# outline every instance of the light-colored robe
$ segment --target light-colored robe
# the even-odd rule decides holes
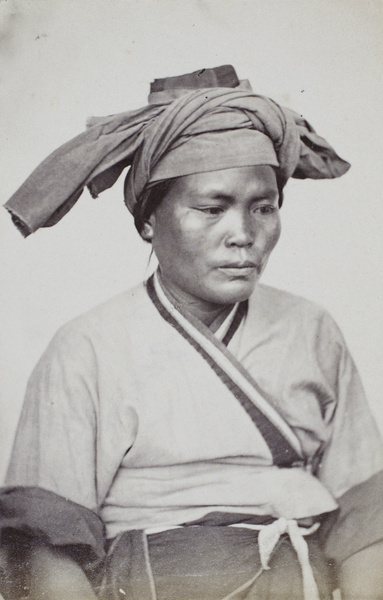
[[[248,312],[228,345],[228,353],[246,369],[291,428],[309,461],[315,456],[315,474],[311,465],[282,468],[273,465],[270,450],[249,416],[199,351],[163,318],[142,284],[65,325],[55,336],[30,379],[7,479],[7,486],[38,486],[97,512],[105,523],[107,539],[127,530],[170,526],[198,519],[209,513],[217,511],[302,519],[332,512],[338,507],[338,500],[358,485],[369,480],[382,469],[382,454],[378,432],[366,403],[357,372],[339,330],[327,313],[305,299],[259,284],[249,302]],[[202,324],[196,336],[212,336]]]

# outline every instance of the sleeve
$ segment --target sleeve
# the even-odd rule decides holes
[[[97,565],[104,557],[104,526],[97,514],[56,494],[40,488],[32,487],[11,487],[0,489],[1,540],[3,545],[12,544],[16,534],[19,544],[27,546],[30,541],[38,540],[42,543],[67,549],[78,562],[87,568]]]
[[[90,341],[77,332],[63,328],[56,335],[34,370],[29,381],[6,480],[6,486],[17,486],[38,487],[54,493],[92,510],[97,510],[98,504],[96,485],[96,436],[98,423],[97,372],[97,361]]]
[[[323,450],[317,476],[332,494],[337,501],[339,509],[322,523],[325,536],[325,550],[328,557],[340,563],[363,548],[383,539],[382,486],[383,451],[381,438],[376,424],[369,408],[357,370],[339,330],[330,317],[326,316],[321,334],[322,340],[322,351],[321,364],[324,372],[330,373],[336,393],[337,403],[330,403],[325,409],[324,417],[328,428],[328,438]]]
[[[35,543],[58,547],[70,555],[84,570],[88,577],[97,570],[104,557],[104,525],[98,514],[98,504],[96,480],[98,404],[97,391],[97,362],[91,343],[86,337],[77,332],[63,327],[54,338],[36,367],[29,381],[6,480],[7,487],[0,490],[0,531],[2,548],[8,548],[7,555],[13,557],[4,573],[13,573],[14,565],[19,564],[20,576],[27,569],[29,553]]]
[[[41,488],[31,487],[0,488],[0,589],[5,598],[27,598],[31,575],[30,570],[31,558],[37,546],[54,547],[61,550],[80,566],[91,583],[96,589],[102,575],[105,555],[105,539],[103,523],[96,513],[65,498]]]
[[[87,549],[89,561],[101,556],[104,537],[103,524],[98,514],[123,457],[133,444],[137,429],[137,417],[124,392],[119,392],[120,384],[114,365],[114,356],[103,350],[105,343],[97,344],[97,337],[82,329],[77,324],[64,326],[55,336],[30,377],[5,483],[6,487],[0,495],[0,532],[26,535],[55,545],[75,548],[78,544]]]

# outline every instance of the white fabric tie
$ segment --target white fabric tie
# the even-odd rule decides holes
[[[282,534],[288,534],[293,547],[295,549],[302,573],[304,596],[305,600],[320,600],[320,597],[313,573],[309,560],[308,547],[304,537],[313,533],[319,528],[320,524],[316,523],[309,528],[299,527],[295,519],[287,519],[282,517],[267,525],[237,524],[229,525],[232,527],[246,528],[259,530],[258,543],[261,563],[264,570],[269,570],[268,562],[275,547]]]
[[[311,527],[307,528],[299,526],[296,520],[282,517],[267,525],[239,523],[229,525],[227,527],[252,529],[259,531],[258,540],[258,545],[262,568],[261,571],[270,569],[268,563],[280,537],[284,534],[288,534],[292,545],[297,555],[302,574],[304,598],[306,600],[320,600],[319,593],[309,559],[308,547],[304,537],[314,533],[319,527],[320,523],[314,523]],[[161,532],[174,529],[182,528],[183,526],[170,526],[147,529],[145,531],[146,536]],[[255,577],[233,592],[223,600],[230,600],[236,596],[239,592],[248,587],[256,580],[260,573],[257,573]]]

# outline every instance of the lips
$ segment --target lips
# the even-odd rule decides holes
[[[241,277],[247,277],[253,274],[257,269],[257,265],[249,261],[243,261],[245,262],[230,263],[220,266],[219,270],[223,272],[228,276]]]
[[[256,264],[250,261],[243,261],[239,262],[232,262],[222,265],[221,264],[221,268],[248,268],[253,268],[257,266]]]

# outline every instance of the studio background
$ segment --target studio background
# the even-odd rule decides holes
[[[339,323],[360,371],[374,413],[383,431],[383,352],[382,269],[383,258],[382,157],[383,121],[383,3],[379,0],[121,0],[0,0],[0,137],[1,141],[0,198],[2,205],[44,157],[61,144],[84,130],[86,117],[120,112],[146,105],[150,80],[223,64],[233,64],[240,78],[251,80],[254,92],[266,95],[304,115],[353,167],[345,177],[334,181],[289,181],[282,211],[283,232],[262,281],[306,297],[327,308]],[[54,228],[41,230],[24,241],[2,208],[0,216],[1,246],[1,299],[0,484],[4,476],[28,376],[56,330],[68,320],[142,280],[147,275],[150,246],[140,240],[122,200],[122,181],[95,200],[85,191],[73,210]]]

